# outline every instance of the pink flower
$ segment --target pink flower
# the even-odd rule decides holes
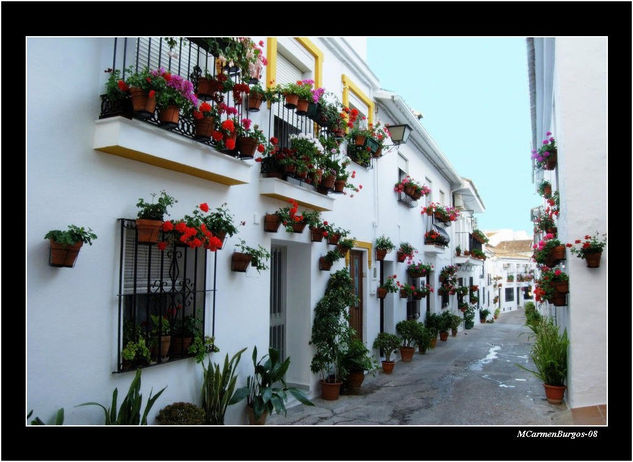
[[[263,40],[260,40],[259,45],[260,47],[264,47],[264,43]]]
[[[546,134],[546,136],[549,136],[553,134],[549,131],[547,131]]]

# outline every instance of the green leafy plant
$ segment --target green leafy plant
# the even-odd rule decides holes
[[[542,180],[539,184],[538,189],[538,194],[546,198],[549,198],[550,196],[545,194],[545,190],[548,186],[549,187],[551,192],[551,184],[550,182],[546,180]]]
[[[394,334],[384,332],[380,332],[377,336],[373,343],[372,347],[375,349],[380,349],[383,351],[385,358],[385,362],[391,362],[391,354],[400,347],[401,343],[402,343],[401,338]]]
[[[437,327],[440,333],[443,332],[448,332],[451,328],[453,321],[452,314],[448,311],[444,311],[440,315],[439,314]]]
[[[339,245],[341,249],[349,250],[353,248],[355,239],[353,238],[344,238],[339,241],[338,245]]]
[[[398,292],[399,288],[396,284],[396,279],[397,275],[392,275],[394,276],[388,276],[384,283],[379,287],[386,289],[389,293],[394,293]]]
[[[96,240],[97,236],[91,228],[79,227],[75,225],[68,225],[68,230],[64,231],[56,230],[51,230],[45,235],[44,239],[51,239],[59,244],[72,245],[80,241],[87,244],[92,245],[92,240]]]
[[[204,410],[195,404],[186,402],[176,402],[167,406],[160,410],[156,418],[156,422],[160,425],[203,425],[205,420]]]
[[[567,352],[569,345],[569,341],[566,329],[561,333],[551,318],[543,318],[537,322],[528,325],[532,331],[534,336],[534,342],[531,348],[530,356],[537,370],[531,370],[520,364],[515,364],[519,367],[533,374],[548,385],[559,386],[564,386],[567,375]]]
[[[207,355],[208,354],[220,351],[218,347],[216,346],[214,341],[214,337],[204,336],[204,339],[199,333],[194,336],[191,344],[188,349],[188,353],[193,354],[197,363],[202,363]]]
[[[328,251],[323,257],[325,261],[329,264],[331,264],[340,259],[344,257],[343,256],[335,247],[335,249]]]
[[[139,199],[136,205],[139,209],[137,218],[143,219],[158,220],[162,221],[165,214],[168,215],[167,208],[172,206],[179,201],[166,193],[163,189],[155,203],[154,201],[157,195],[156,193],[152,193],[152,202],[147,202],[142,198]]]
[[[391,240],[389,237],[382,235],[376,239],[375,244],[376,249],[380,250],[384,250],[388,252],[393,251],[391,250],[395,249],[395,245]]]
[[[401,337],[401,346],[406,347],[412,347],[415,345],[415,341],[418,329],[418,322],[414,320],[404,320],[396,323],[396,330],[397,334]]]
[[[367,348],[362,340],[355,336],[353,336],[349,341],[348,347],[344,354],[343,353],[342,362],[344,368],[347,372],[368,371],[374,370],[378,365],[368,349]]]
[[[486,236],[484,232],[478,229],[474,229],[472,233],[473,237],[477,238],[480,242],[485,244],[489,242],[489,240],[487,236]]]
[[[462,316],[457,315],[455,314],[451,314],[451,318],[450,327],[453,331],[454,330],[458,329],[459,326],[463,320]]]
[[[431,339],[431,331],[425,327],[421,322],[416,322],[414,333],[414,341],[417,346],[424,352],[430,347]]]
[[[229,355],[226,354],[222,370],[218,364],[212,364],[209,358],[207,367],[203,364],[202,407],[205,412],[205,423],[213,425],[223,425],[225,413],[233,398],[237,379],[236,371],[241,355],[247,348],[243,348],[234,355],[229,362]]]
[[[118,389],[114,388],[110,409],[96,402],[89,402],[78,405],[77,407],[91,405],[99,406],[103,409],[105,416],[105,420],[104,425],[147,425],[147,415],[156,401],[167,387],[160,390],[153,398],[151,390],[149,397],[142,415],[140,414],[142,403],[142,394],[140,393],[141,383],[141,369],[138,369],[134,378],[130,386],[127,394],[117,412],[117,401]]]
[[[279,87],[279,92],[284,95],[298,95],[300,99],[312,101],[312,93],[313,81],[309,80],[300,80],[302,81],[290,82]]]
[[[247,246],[245,240],[240,240],[240,244],[237,245],[241,252],[242,253],[247,254],[251,256],[251,265],[255,267],[259,273],[260,272],[269,268],[266,263],[270,257],[270,253],[263,247],[259,244],[257,249]]]
[[[437,336],[439,331],[440,321],[439,314],[435,313],[427,313],[425,320],[425,327],[430,330],[432,338]]]
[[[234,395],[229,404],[234,404],[246,398],[248,406],[252,407],[255,420],[259,419],[264,413],[271,415],[278,413],[287,414],[285,403],[289,393],[304,405],[315,406],[298,388],[288,387],[285,381],[285,375],[290,364],[290,356],[281,362],[280,353],[274,348],[269,348],[268,354],[257,360],[257,350],[256,345],[253,349],[252,359],[254,370],[254,375],[249,375],[247,379],[247,385],[236,390]]]
[[[124,348],[122,348],[121,355],[124,360],[139,364],[149,364],[150,360],[150,351],[147,345],[144,337],[139,337],[136,341],[132,340],[128,341]]]
[[[54,418],[49,425],[63,425],[64,419],[64,409],[60,408],[57,412]],[[31,422],[30,424],[33,425],[46,425],[39,417],[35,417]],[[27,414],[27,419],[29,419],[33,413],[33,409]]]
[[[536,309],[536,305],[532,302],[525,302],[525,309],[526,325],[535,325],[539,323],[542,317],[540,313]]]
[[[490,315],[490,311],[489,310],[484,308],[485,309],[480,309],[479,315],[481,320],[486,320],[489,315]]]

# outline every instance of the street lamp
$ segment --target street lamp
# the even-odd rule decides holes
[[[389,131],[391,140],[392,140],[394,146],[397,145],[406,143],[412,129],[408,124],[400,124],[398,125],[390,125],[387,127]]]

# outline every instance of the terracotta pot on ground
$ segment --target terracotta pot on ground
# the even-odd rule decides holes
[[[401,358],[403,362],[411,362],[414,355],[415,351],[414,347],[411,347],[401,346],[400,349]]]
[[[289,95],[285,95],[285,107],[289,109],[295,109],[297,106],[299,98],[298,95],[288,94]]]
[[[211,138],[215,125],[215,121],[213,117],[204,117],[200,119],[195,119],[194,124],[195,122],[195,136],[199,138],[203,138],[207,139]]]
[[[437,336],[433,338],[432,338],[430,342],[430,348],[435,348],[437,344]]]
[[[351,371],[348,376],[346,382],[346,386],[354,392],[360,389],[365,377],[364,371]]]
[[[310,228],[311,237],[311,241],[314,242],[322,242],[324,230],[320,228]]]
[[[334,263],[327,261],[324,257],[320,257],[319,262],[319,269],[323,271],[329,271]]]
[[[335,180],[334,187],[335,192],[343,193],[346,183],[346,181],[344,180]]]
[[[442,331],[438,334],[440,335],[440,340],[443,341],[447,341],[448,336],[448,332],[446,331]]]
[[[383,261],[387,253],[387,250],[383,249],[376,249],[376,260],[379,261]]]
[[[208,101],[212,99],[213,90],[212,82],[211,80],[203,77],[199,77],[198,81],[197,96],[199,100]]]
[[[328,244],[333,245],[338,245],[338,243],[340,239],[340,234],[330,233],[328,236]]]
[[[590,253],[585,256],[587,267],[592,268],[598,268],[600,265],[601,258],[602,252],[597,252],[595,253]]]
[[[418,346],[418,352],[421,354],[426,354],[426,352],[427,348],[422,346],[420,343]]]
[[[137,235],[137,239],[139,243],[157,243],[159,240],[160,232],[163,222],[162,220],[137,219],[136,222]]]
[[[336,180],[336,176],[334,175],[326,175],[328,176],[323,176],[321,180],[321,186],[322,186],[328,189],[332,189],[334,186]]]
[[[397,261],[400,262],[404,262],[406,258],[406,254],[400,251],[397,251]]]
[[[546,397],[548,402],[552,404],[561,404],[563,400],[564,394],[567,386],[555,386],[551,385],[543,384],[544,385]]]
[[[377,295],[379,299],[384,299],[386,296],[388,292],[386,288],[379,287],[378,289],[377,287]]]
[[[264,231],[269,232],[277,232],[281,223],[280,217],[276,214],[266,214],[264,218]]]
[[[382,361],[381,363],[383,370],[386,374],[391,374],[394,368],[395,364],[395,362],[393,361]]]
[[[252,407],[248,405],[246,406],[248,419],[250,425],[265,425],[265,423],[268,413],[268,411],[266,411],[261,415],[259,419],[255,420],[254,411]]]
[[[248,157],[252,158],[253,157],[259,141],[255,138],[247,137],[241,137],[241,136],[237,138],[237,148],[239,152],[242,157]]]
[[[322,399],[329,400],[338,400],[340,393],[340,388],[343,382],[337,382],[331,383],[321,380],[321,391],[322,391],[321,395]]]
[[[231,270],[238,272],[245,272],[250,264],[253,257],[249,254],[234,252],[232,256],[231,265]]]
[[[180,109],[174,105],[170,105],[165,108],[159,111],[159,118],[161,125],[170,128],[174,128],[178,126],[179,116]]]
[[[451,334],[454,338],[457,335],[458,331],[458,329],[451,329]]]
[[[61,244],[49,238],[50,246],[49,265],[56,267],[73,267],[81,247],[83,246],[83,241],[76,242],[72,245]]]
[[[260,109],[261,104],[263,100],[263,96],[261,94],[257,93],[249,93],[248,98],[248,111],[253,112],[258,112]]]
[[[306,115],[307,113],[309,102],[308,100],[300,99],[299,98],[297,102],[296,113],[298,115]]]
[[[155,113],[156,104],[155,97],[150,98],[146,92],[140,88],[135,87],[131,87],[129,90],[134,113],[138,117],[144,119],[151,117]]]

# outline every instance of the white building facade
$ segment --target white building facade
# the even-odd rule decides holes
[[[160,267],[157,271],[172,282],[164,287],[182,289],[181,303],[203,314],[205,335],[213,336],[220,351],[210,357],[216,363],[246,347],[238,368],[238,386],[244,385],[252,367],[250,358],[254,345],[262,355],[272,345],[292,359],[286,381],[314,397],[320,394],[319,378],[309,370],[313,352],[309,343],[314,307],[323,296],[330,274],[351,264],[358,270],[352,274],[359,294],[359,333],[369,350],[379,331],[395,332],[396,322],[410,317],[423,321],[427,312],[457,311],[456,297],[450,296],[446,307],[436,292],[418,302],[399,298],[398,294],[388,294],[382,306],[375,293],[382,277],[397,274],[399,281],[406,281],[406,263],[397,263],[395,250],[381,263],[375,261],[374,241],[385,234],[396,244],[409,241],[418,251],[414,260],[435,265],[429,283],[437,289],[439,272],[443,266],[461,264],[458,276],[465,283],[484,286],[484,263],[473,259],[456,261],[454,245],[469,246],[473,215],[486,211],[473,183],[460,176],[399,95],[384,91],[365,62],[365,42],[359,38],[251,37],[256,43],[262,41],[268,62],[264,79],[278,83],[309,78],[372,120],[390,124],[407,123],[413,130],[406,144],[392,147],[368,168],[352,163],[353,182],[360,190],[353,194],[321,194],[309,185],[263,176],[259,162],[231,157],[187,136],[138,119],[118,116],[100,118],[107,68],[121,69],[140,59],[159,67],[151,52],[161,42],[159,38],[33,38],[27,39],[27,228],[27,407],[45,420],[61,407],[66,408],[65,424],[102,424],[103,414],[96,408],[74,406],[91,401],[109,403],[114,389],[127,390],[134,373],[119,371],[122,319],[128,308],[149,306],[155,294],[155,273],[141,281],[139,263],[129,238],[139,199],[164,190],[179,201],[168,211],[173,219],[190,213],[203,202],[213,209],[225,203],[240,231],[215,252],[182,251],[187,263],[177,268]],[[264,231],[263,216],[289,204],[293,198],[302,210],[320,210],[324,219],[350,231],[356,243],[346,259],[337,261],[330,271],[319,271],[319,258],[332,248],[325,242],[312,242],[308,230],[298,233]],[[143,393],[167,387],[147,419],[151,424],[160,408],[179,400],[199,404],[203,368],[190,357],[143,368]],[[49,242],[43,238],[50,229],[64,229],[70,224],[91,228],[99,237],[90,245],[84,245],[73,269],[49,266]],[[312,125],[274,105],[243,114],[272,136],[281,122],[309,134]],[[241,238],[252,247],[260,245],[272,253],[269,269],[259,272],[251,267],[244,273],[231,271],[231,256]],[[416,203],[402,201],[394,186],[404,172],[433,190]],[[432,201],[461,208],[461,219],[445,227],[419,212]],[[451,241],[446,249],[424,244],[425,231],[440,227]],[[246,424],[244,402],[227,408],[226,424]],[[181,50],[178,59],[183,65],[180,75],[187,79],[195,59]],[[164,68],[168,66],[166,50],[161,50]],[[68,75],[72,78],[50,79],[50,75]]]
[[[538,149],[548,130],[556,140],[558,151],[557,167],[552,170],[535,170],[534,181],[536,187],[545,178],[560,195],[560,214],[556,222],[559,240],[563,243],[572,243],[596,232],[607,233],[607,100],[607,37],[564,37],[560,38],[527,38],[532,116],[533,149]],[[567,249],[566,258],[559,267],[569,275],[569,292],[566,306],[554,306],[544,302],[540,308],[543,313],[553,317],[561,328],[567,329],[570,340],[566,402],[572,409],[595,405],[607,405],[607,305],[608,245],[604,250],[599,268],[588,268],[585,261],[576,257]],[[541,238],[543,234],[536,234],[535,243]]]

